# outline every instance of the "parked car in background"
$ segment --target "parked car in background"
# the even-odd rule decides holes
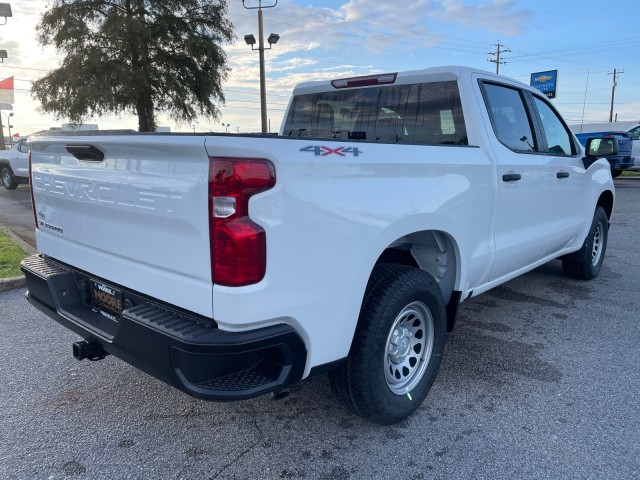
[[[608,156],[607,159],[611,166],[611,173],[614,178],[620,175],[622,171],[632,169],[634,166],[634,158],[632,155],[632,139],[631,134],[624,132],[614,132],[600,132],[576,134],[576,138],[584,147],[590,138],[601,138],[599,137],[616,138],[618,145],[618,154],[616,155]]]
[[[632,151],[631,156],[635,158],[635,163],[632,169],[635,170],[640,170],[640,122],[625,131],[632,135]]]
[[[0,152],[0,178],[5,189],[13,189],[17,188],[18,184],[24,184],[28,183],[29,170],[28,165],[28,155],[29,147],[26,138],[20,138],[13,146],[10,150],[4,152]]]
[[[618,155],[607,157],[611,165],[613,177],[617,177],[625,170],[640,169],[640,142],[634,142],[633,141],[633,130],[637,141],[640,132],[640,123],[633,121],[622,121],[620,122],[613,122],[591,123],[571,125],[570,128],[584,147],[589,138],[602,137],[611,135],[618,140]],[[634,165],[637,160],[638,165]],[[635,149],[632,148],[635,143]]]

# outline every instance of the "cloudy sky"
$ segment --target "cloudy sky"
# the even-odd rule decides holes
[[[638,28],[640,5],[636,0],[613,0],[606,2],[587,0],[581,2],[504,0],[416,0],[405,2],[370,0],[279,0],[276,7],[264,10],[265,34],[278,33],[281,41],[266,53],[267,67],[268,116],[272,130],[277,130],[293,86],[301,81],[407,70],[442,65],[464,65],[495,71],[495,64],[487,62],[499,41],[510,52],[504,54],[500,72],[527,84],[532,72],[559,69],[558,97],[552,101],[570,123],[608,121],[613,69],[624,70],[617,83],[615,109],[619,120],[640,120],[640,34]],[[24,134],[58,125],[66,121],[41,112],[29,93],[31,82],[57,66],[60,59],[52,49],[39,46],[36,40],[36,25],[49,2],[38,0],[13,0],[13,16],[0,30],[0,48],[8,50],[8,58],[0,66],[0,79],[15,76],[14,132]],[[260,131],[258,55],[244,43],[243,36],[258,31],[256,11],[244,9],[241,0],[229,0],[229,16],[235,27],[237,42],[225,47],[232,72],[225,86],[226,104],[220,106],[222,117],[216,120],[201,118],[196,125],[177,125],[161,115],[158,124],[171,127],[172,131]],[[131,116],[87,118],[85,123],[98,123],[100,128],[137,128],[137,117]],[[257,4],[257,0],[246,0],[247,5]]]

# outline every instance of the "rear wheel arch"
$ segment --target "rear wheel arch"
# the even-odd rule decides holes
[[[441,230],[426,230],[409,234],[399,238],[387,246],[378,257],[376,265],[383,263],[399,264],[418,268],[430,274],[436,281],[441,291],[443,298],[447,304],[452,297],[456,285],[460,284],[460,257],[458,245],[453,236]]]
[[[437,375],[444,350],[446,338],[446,318],[445,305],[438,286],[432,276],[418,268],[397,264],[378,263],[374,267],[369,280],[353,341],[346,361],[329,373],[330,385],[340,401],[351,411],[374,422],[387,425],[399,422],[418,409],[428,393]]]

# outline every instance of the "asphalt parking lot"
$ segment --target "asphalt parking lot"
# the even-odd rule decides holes
[[[27,304],[20,289],[0,294],[0,479],[118,478],[242,478],[411,479],[528,478],[623,479],[640,478],[640,223],[640,179],[616,179],[617,203],[612,221],[607,256],[600,277],[588,283],[563,277],[560,263],[555,261],[463,304],[456,331],[449,337],[440,374],[428,398],[417,413],[401,424],[383,428],[350,415],[334,399],[324,376],[295,385],[289,396],[279,401],[267,396],[243,402],[220,404],[195,400],[111,357],[101,362],[78,362],[71,357],[71,343],[78,338]],[[23,187],[13,193],[0,190],[0,224],[10,210],[15,223],[32,222],[30,209],[25,220],[18,204],[29,190]]]

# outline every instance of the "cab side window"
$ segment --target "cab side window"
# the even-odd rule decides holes
[[[636,127],[629,132],[632,136],[633,140],[640,140],[640,126],[639,126],[637,127]]]
[[[531,122],[526,110],[521,92],[517,89],[495,84],[485,83],[484,89],[494,131],[499,141],[512,150],[525,153],[537,151],[536,141],[532,131]]]
[[[29,149],[29,146],[26,140],[22,140],[18,148],[19,151],[21,152],[28,153]]]
[[[534,96],[533,99],[540,118],[543,132],[546,139],[546,152],[556,155],[570,155],[575,154],[575,146],[563,123],[556,113],[546,102],[539,98]]]

